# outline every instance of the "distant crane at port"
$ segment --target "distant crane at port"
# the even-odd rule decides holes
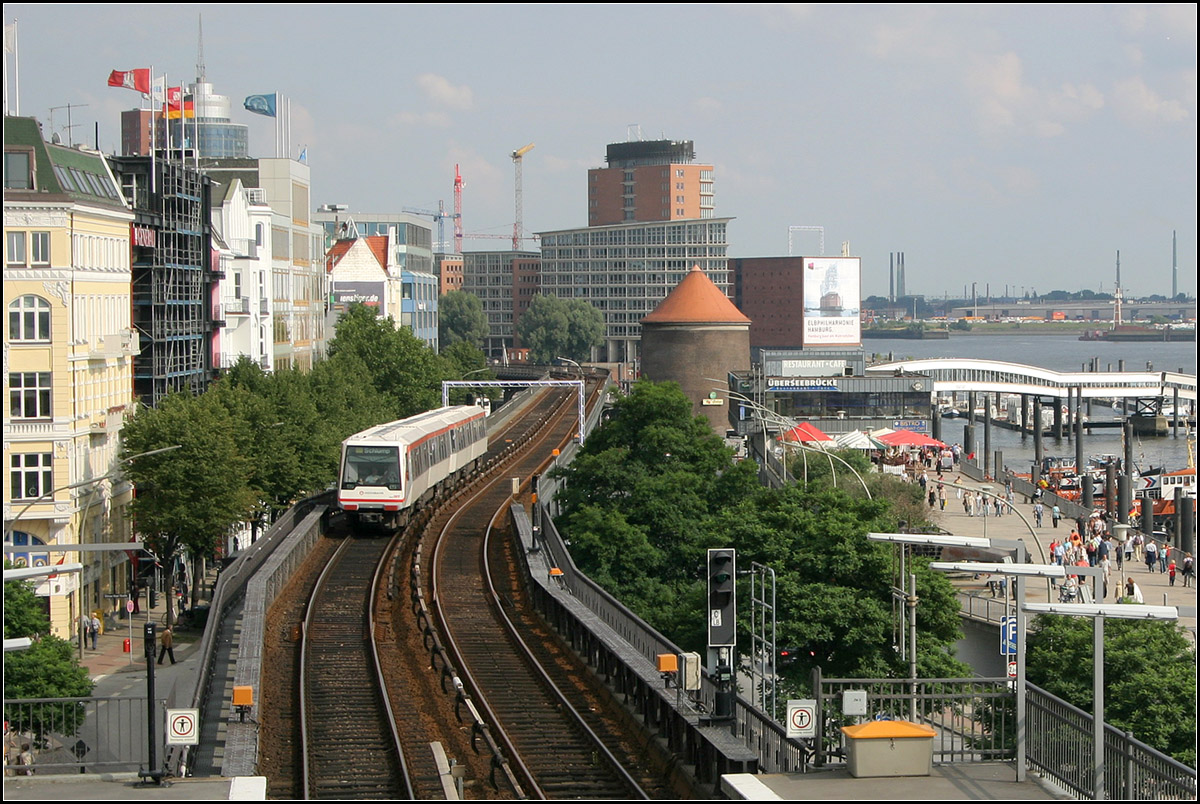
[[[511,157],[514,163],[515,179],[515,218],[512,239],[512,251],[519,251],[523,232],[523,209],[522,172],[523,156],[535,147],[535,143],[530,143],[525,146],[513,151]]]

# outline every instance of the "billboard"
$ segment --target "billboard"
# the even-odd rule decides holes
[[[336,281],[332,283],[331,296],[331,303],[335,308],[346,309],[351,303],[358,302],[376,310],[378,315],[387,315],[384,299],[386,282],[356,281]]]
[[[860,258],[847,258],[803,257],[803,346],[861,346],[860,301]]]

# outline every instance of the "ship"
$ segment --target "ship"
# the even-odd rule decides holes
[[[1194,341],[1196,336],[1194,326],[1169,326],[1163,327],[1128,325],[1119,325],[1107,330],[1085,330],[1078,340],[1083,341],[1130,342],[1179,342]]]

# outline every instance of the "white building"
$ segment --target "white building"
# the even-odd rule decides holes
[[[220,282],[220,314],[226,325],[220,332],[214,364],[225,370],[245,356],[268,372],[273,369],[273,319],[270,293],[272,272],[271,239],[272,210],[266,205],[264,191],[259,188],[247,188],[235,177],[230,184],[214,187],[212,217],[215,247],[219,252],[221,271],[225,276]]]

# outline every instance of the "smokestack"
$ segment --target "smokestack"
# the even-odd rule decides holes
[[[889,253],[889,302],[894,304],[895,300],[895,284],[894,253]]]
[[[1173,229],[1172,238],[1172,298],[1178,295],[1177,284],[1178,273],[1177,258],[1177,248],[1176,233]]]

